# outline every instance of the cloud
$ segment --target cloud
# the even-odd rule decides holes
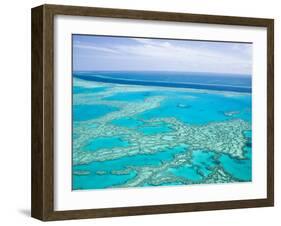
[[[121,38],[121,41],[112,38],[107,40],[103,36],[103,41],[98,44],[94,42],[85,44],[81,43],[74,43],[75,48],[92,50],[96,52],[95,56],[98,56],[104,60],[106,67],[120,68],[120,60],[127,62],[128,66],[138,69],[144,68],[147,70],[175,70],[196,71],[215,72],[242,73],[251,74],[252,58],[252,50],[251,45],[238,43],[222,43],[214,42],[192,41],[180,41],[160,39],[132,38]],[[94,56],[88,55],[90,58]]]
[[[131,55],[138,56],[142,56],[154,58],[155,57],[162,59],[166,59],[170,61],[181,60],[179,61],[194,62],[206,62],[210,63],[212,62],[232,64],[246,64],[250,63],[251,59],[250,57],[244,57],[239,54],[239,50],[241,53],[241,47],[233,45],[236,48],[228,53],[224,51],[214,49],[210,50],[203,48],[199,46],[193,46],[188,44],[184,45],[175,45],[168,41],[156,41],[149,39],[135,39],[139,44],[127,46],[123,45],[115,46],[118,52],[123,52]],[[243,48],[248,51],[247,55],[251,55],[250,54],[249,48]],[[238,52],[238,54],[234,54],[234,52]]]
[[[118,53],[117,51],[111,48],[102,47],[98,47],[93,45],[88,44],[88,45],[76,43],[76,44],[73,45],[74,48],[83,49],[89,50],[100,51],[111,53]]]
[[[131,39],[139,43],[146,45],[156,46],[163,47],[168,47],[172,45],[167,41],[164,41],[160,39],[156,39],[155,41],[155,39],[139,38],[133,38]],[[157,40],[159,41],[156,41]]]

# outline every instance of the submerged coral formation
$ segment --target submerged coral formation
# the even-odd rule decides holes
[[[113,183],[110,187],[125,187],[188,184],[221,183],[239,181],[243,181],[227,172],[219,161],[220,155],[227,155],[238,161],[246,158],[244,149],[249,139],[244,135],[244,131],[251,131],[251,123],[245,120],[238,118],[233,118],[222,121],[215,121],[199,125],[186,123],[175,117],[160,117],[156,115],[150,118],[140,117],[140,114],[160,107],[167,97],[156,94],[145,97],[142,101],[133,101],[111,100],[107,98],[121,92],[130,95],[130,92],[143,91],[151,91],[152,87],[139,87],[120,85],[113,85],[107,84],[105,90],[95,93],[90,93],[86,94],[82,93],[75,94],[73,100],[74,105],[94,105],[113,106],[118,109],[99,117],[88,120],[78,121],[73,121],[73,158],[74,176],[94,174],[97,176],[104,176],[109,175],[118,177],[125,175],[130,175],[133,171],[135,176],[118,183]],[[79,170],[75,168],[82,165],[104,163],[112,161],[121,161],[122,159],[135,158],[138,156],[144,156],[149,160],[155,157],[155,165],[145,161],[141,164],[136,164],[128,160],[120,169],[105,170],[101,169],[94,171]],[[111,147],[103,146],[95,150],[89,144],[99,138],[112,138],[117,136],[119,145]],[[125,118],[139,122],[135,128],[128,126],[117,125],[111,122]],[[170,129],[146,134],[141,130],[146,127],[154,128],[165,127]],[[192,108],[190,104],[177,104],[178,107],[186,109]],[[202,155],[197,158],[206,158],[207,160],[201,160],[195,164],[195,159],[199,152]],[[162,154],[167,154],[169,150],[169,157],[162,158],[154,156]],[[196,98],[191,92],[187,92],[185,97]],[[81,86],[87,82],[76,81]],[[236,114],[236,111],[232,111],[231,114]],[[80,185],[80,189],[84,187]]]

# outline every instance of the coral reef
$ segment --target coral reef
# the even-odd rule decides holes
[[[101,170],[94,172],[101,176],[109,174],[114,175],[125,175],[131,172],[136,172],[136,176],[118,187],[153,186],[175,184],[189,184],[222,183],[240,181],[228,173],[219,165],[207,168],[211,172],[207,175],[202,174],[196,165],[192,163],[194,153],[198,151],[209,151],[215,154],[213,161],[217,160],[219,155],[226,154],[238,160],[245,158],[243,149],[249,142],[249,138],[245,137],[244,132],[251,129],[251,124],[245,120],[239,119],[234,119],[218,122],[212,122],[201,125],[186,124],[175,117],[155,117],[151,119],[146,119],[138,118],[137,115],[143,112],[153,109],[158,108],[165,99],[163,96],[150,96],[139,102],[130,102],[104,99],[119,92],[127,92],[144,91],[152,88],[146,87],[122,86],[114,86],[107,83],[107,89],[103,92],[84,94],[75,94],[72,103],[76,105],[95,104],[118,107],[118,110],[111,112],[100,117],[86,121],[77,121],[73,122],[73,158],[73,165],[76,166],[98,162],[102,162],[140,155],[141,154],[151,155],[178,147],[184,147],[184,152],[174,154],[173,159],[169,161],[162,161],[160,165],[142,166],[129,166],[124,169],[107,171]],[[124,126],[118,126],[111,123],[114,119],[131,118],[141,122],[138,128],[164,125],[170,129],[169,131],[153,134],[145,134],[138,130]],[[117,136],[129,144],[125,146],[109,148],[103,148],[96,150],[85,150],[85,147],[92,141],[101,137],[109,138]],[[189,167],[197,173],[200,180],[194,180],[191,178],[177,176],[169,170],[184,167]],[[83,171],[73,171],[74,175],[87,175],[91,172]],[[238,112],[234,111],[224,113],[228,116],[232,116]],[[179,108],[188,108],[191,106],[180,104]],[[80,80],[80,85],[85,85]]]

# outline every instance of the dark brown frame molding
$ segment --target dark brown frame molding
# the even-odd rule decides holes
[[[32,171],[32,188],[31,213],[32,217],[45,221],[56,220],[91,218],[152,214],[157,214],[192,211],[214,210],[257,207],[274,206],[274,19],[269,19],[238,17],[205,15],[193,14],[160,12],[117,9],[84,7],[53,5],[43,5],[32,9]],[[54,65],[53,59],[54,43],[53,37],[54,33],[54,15],[88,16],[149,20],[186,22],[248,26],[263,27],[267,28],[267,198],[263,199],[255,199],[232,201],[206,202],[204,203],[186,203],[163,205],[96,209],[61,211],[54,211],[54,151],[53,147],[54,119],[53,113],[54,109],[53,101],[54,95],[54,73],[53,69]]]

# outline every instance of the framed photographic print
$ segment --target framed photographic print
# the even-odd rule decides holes
[[[242,208],[273,206],[274,202],[274,67],[274,23],[272,19],[251,18],[160,12],[50,5],[43,5],[32,9],[32,216],[42,220],[55,220],[89,218]]]

